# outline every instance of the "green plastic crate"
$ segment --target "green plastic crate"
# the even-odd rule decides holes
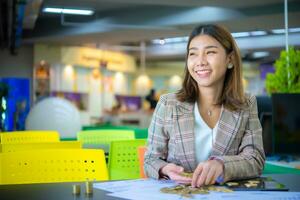
[[[132,179],[136,179],[140,178],[140,165],[138,157],[138,148],[139,146],[143,146],[147,143],[145,139],[137,139],[135,140],[131,140],[115,141],[111,142],[109,156],[109,172],[110,180],[119,180]]]
[[[87,131],[81,131],[77,133],[77,140],[81,141],[84,144],[110,144],[111,141],[118,140],[124,140],[135,139],[135,134],[133,130],[89,130]]]
[[[89,126],[83,126],[82,130],[107,130],[105,129],[114,130],[133,130],[135,133],[135,138],[138,139],[146,139],[148,136],[148,129],[146,128],[141,128],[129,126],[115,126],[107,124],[103,124],[105,125]]]

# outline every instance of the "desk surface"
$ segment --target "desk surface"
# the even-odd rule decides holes
[[[40,200],[38,199],[47,200],[61,200],[59,199],[68,200],[98,200],[102,199],[109,200],[116,200],[121,198],[112,197],[107,195],[106,196],[107,192],[97,189],[93,189],[93,195],[89,196],[85,195],[85,185],[83,182],[81,185],[81,194],[76,196],[72,194],[72,189],[73,183],[53,183],[49,184],[35,184],[13,185],[0,185],[0,195],[1,199],[10,200],[25,200],[29,199],[32,200]],[[279,182],[286,185],[290,190],[288,191],[295,191],[300,192],[300,175],[290,174],[271,174],[273,175],[268,175]]]

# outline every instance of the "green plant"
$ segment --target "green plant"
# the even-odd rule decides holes
[[[275,65],[275,73],[271,74],[267,74],[266,81],[266,87],[267,91],[269,94],[274,93],[300,93],[300,50],[296,50],[295,48],[291,47],[290,47],[288,52],[284,51],[286,50],[281,51],[280,57],[276,60]]]

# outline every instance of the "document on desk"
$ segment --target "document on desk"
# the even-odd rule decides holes
[[[141,200],[139,199],[148,200],[166,200],[164,199],[173,200],[178,200],[189,199],[176,194],[168,194],[160,192],[160,189],[164,187],[171,187],[177,185],[174,181],[167,180],[140,179],[137,180],[119,181],[106,182],[93,184],[95,189],[101,189],[112,193],[106,194],[108,195],[116,197],[134,200]],[[291,199],[296,200],[300,200],[300,192],[285,192],[251,191],[235,191],[230,193],[215,192],[211,192],[208,194],[193,194],[193,199],[206,200],[214,199],[215,200],[222,200],[226,199],[239,200],[241,199],[246,200],[289,200]]]
[[[115,193],[116,192],[124,192],[138,190],[141,188],[145,188],[154,190],[156,189],[160,190],[159,189],[163,187],[169,187],[174,186],[177,184],[173,181],[169,180],[163,180],[145,179],[138,179],[134,180],[116,181],[105,182],[99,183],[95,183],[93,188],[105,190],[106,191]]]

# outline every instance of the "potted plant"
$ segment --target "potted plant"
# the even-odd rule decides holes
[[[266,89],[269,94],[276,93],[300,93],[300,50],[296,50],[295,48],[291,47],[287,53],[285,50],[281,51],[280,57],[276,60],[275,65],[275,73],[273,74],[267,74],[266,81]]]
[[[273,153],[283,153],[288,155],[297,152],[299,141],[299,129],[295,128],[298,121],[298,104],[300,97],[300,51],[295,49],[296,48],[291,47],[288,52],[284,50],[281,52],[280,57],[276,60],[275,65],[275,73],[267,74],[266,81],[266,89],[268,93],[272,95],[272,137],[272,149]],[[289,160],[293,158],[291,156],[286,158]]]

